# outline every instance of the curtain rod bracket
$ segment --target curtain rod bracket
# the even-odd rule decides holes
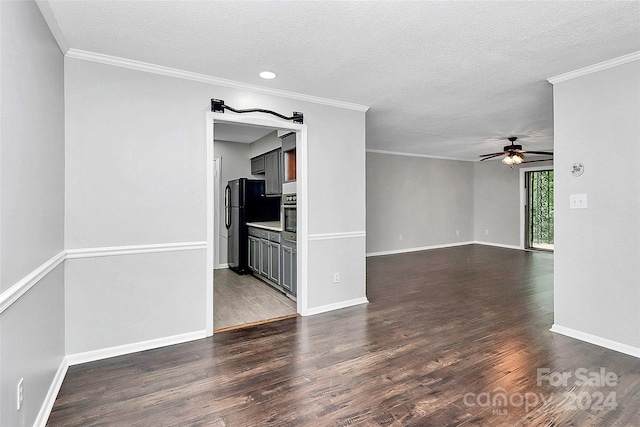
[[[259,112],[271,114],[281,118],[285,120],[290,120],[294,122],[294,123],[303,124],[304,118],[302,112],[295,112],[295,110],[290,118],[270,110],[256,108],[252,109],[238,110],[226,105],[224,100],[215,99],[211,99],[211,111],[214,112],[224,113],[225,108],[226,109],[236,113],[242,113]]]

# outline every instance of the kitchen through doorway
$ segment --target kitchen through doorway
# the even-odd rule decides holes
[[[257,170],[254,165],[256,157],[277,152],[280,167],[285,161],[281,136],[294,133],[293,155],[295,156],[295,133],[278,127],[255,126],[238,123],[220,123],[216,121],[213,142],[214,163],[213,244],[213,333],[296,316],[299,312],[294,290],[281,286],[280,279],[286,274],[280,269],[290,268],[289,279],[296,274],[297,263],[294,257],[295,268],[289,255],[295,252],[295,242],[289,242],[281,241],[283,219],[281,205],[282,193],[297,193],[295,177],[280,181],[274,185],[271,177],[267,178],[264,171]],[[269,218],[257,216],[240,220],[237,213],[231,215],[231,193],[227,187],[233,183],[247,186],[245,197],[249,198],[249,184],[254,188],[259,188],[265,201],[259,202],[260,206],[269,206],[270,212],[277,205],[277,217],[270,213]],[[255,236],[246,235],[249,229],[266,233],[263,238],[268,244],[268,251],[264,253],[264,261],[275,273],[262,276],[260,269],[247,264],[247,268],[238,268],[238,242],[242,243],[242,250],[250,251],[245,241],[257,240]],[[245,230],[240,238],[237,226],[240,221]],[[235,227],[230,226],[232,216],[237,222]],[[241,210],[249,211],[249,207],[241,206]],[[289,256],[286,263],[282,263],[285,256]],[[264,248],[260,246],[252,246],[259,250]],[[230,244],[233,250],[229,253]]]

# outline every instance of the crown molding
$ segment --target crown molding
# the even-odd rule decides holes
[[[48,0],[34,0],[37,6],[59,47],[64,56],[69,50],[69,45],[62,31],[50,5]]]
[[[65,56],[71,58],[94,62],[156,74],[227,87],[255,92],[308,102],[364,112],[368,110],[368,106],[287,91],[259,86],[192,72],[148,63],[134,60],[75,49],[68,50]]]
[[[476,160],[473,160],[458,158],[440,156],[436,156],[421,154],[402,152],[389,151],[385,150],[369,149],[364,150],[369,153],[392,155],[400,156],[415,157],[435,159],[441,160],[462,161],[469,162],[473,162]]]
[[[556,76],[548,78],[547,81],[552,84],[555,84],[604,70],[637,60],[640,60],[640,51],[638,51],[606,61],[582,68]]]

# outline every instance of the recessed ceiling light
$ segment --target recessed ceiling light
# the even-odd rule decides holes
[[[259,74],[261,78],[266,79],[274,79],[276,76],[276,74],[270,71],[264,71]]]

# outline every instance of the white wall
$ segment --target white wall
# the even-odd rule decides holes
[[[206,174],[205,113],[210,107],[210,98],[218,98],[237,108],[261,107],[279,111],[304,111],[309,137],[309,264],[323,273],[309,278],[309,308],[320,309],[324,306],[365,297],[364,266],[364,112],[251,92],[67,57],[65,61],[67,120],[67,190],[66,241],[69,248],[82,249],[96,247],[171,244],[206,241]],[[126,257],[139,258],[145,254],[136,254],[106,257],[99,265],[88,265],[90,258],[77,259],[78,267],[70,268],[66,277],[68,289],[81,290],[85,296],[67,299],[67,313],[82,313],[73,322],[84,322],[84,331],[77,331],[67,337],[68,348],[88,351],[156,338],[162,331],[148,324],[138,324],[135,336],[124,332],[115,338],[112,331],[127,331],[143,311],[163,325],[176,318],[182,319],[180,331],[164,329],[163,333],[190,334],[199,322],[204,330],[204,300],[192,307],[181,306],[170,312],[163,310],[175,293],[158,293],[157,307],[130,301],[146,294],[146,288],[157,276],[136,261],[128,261],[129,272],[138,279],[124,287],[125,278],[118,274]],[[181,253],[182,263],[166,261],[172,283],[163,285],[192,296],[204,295],[206,264],[202,249]],[[111,300],[113,310],[119,314],[110,325],[111,331],[107,332],[102,320],[88,315],[99,310],[99,296],[105,292],[107,286],[120,294]],[[340,290],[328,289],[326,278],[333,275],[327,270],[339,249],[342,253],[338,268],[355,271],[342,280]],[[362,241],[361,247],[346,244],[339,236],[346,233],[350,239]],[[335,215],[327,214],[327,206],[340,206]],[[350,183],[349,192],[341,191],[345,181]],[[168,252],[167,257],[178,257],[177,253]],[[202,273],[201,277],[194,276],[194,269]],[[322,239],[322,244],[316,244],[313,239]],[[328,167],[333,173],[327,178]],[[362,235],[349,236],[354,231]]]
[[[473,241],[474,213],[474,163],[468,162],[367,152],[367,253],[383,253]]]
[[[635,61],[554,84],[555,182],[555,220],[554,329],[574,335],[585,334],[582,338],[602,343],[604,339],[628,347],[640,356],[640,262],[640,180],[637,175],[640,158],[640,61]],[[583,194],[588,196],[588,209],[569,209],[569,194]],[[570,174],[571,165],[576,162],[584,163],[584,174],[578,178]]]
[[[31,1],[4,2],[0,3],[0,29],[1,39],[0,64],[1,140],[0,161],[0,300],[5,308],[0,315],[0,426],[32,426],[64,356],[64,267],[60,264],[39,280],[21,281],[48,261],[57,257],[63,250],[64,184],[64,128],[63,57],[35,3]],[[24,378],[24,401],[21,411],[16,410],[16,386],[20,378]],[[26,289],[25,293],[11,304],[13,292]]]

